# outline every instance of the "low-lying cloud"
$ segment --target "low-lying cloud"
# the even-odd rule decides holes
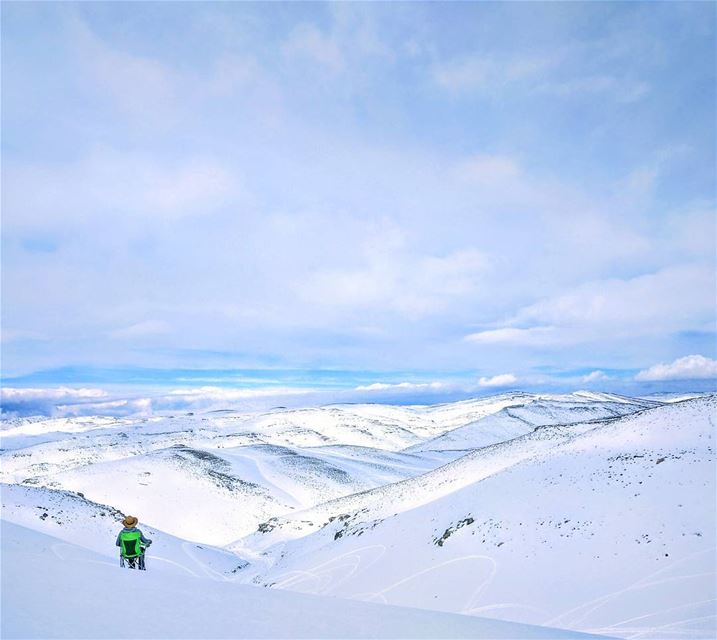
[[[397,391],[436,390],[445,389],[448,385],[445,383],[439,382],[421,383],[401,382],[399,383],[374,383],[366,385],[360,385],[355,388],[356,391]]]
[[[208,411],[231,408],[246,410],[270,407],[303,397],[313,397],[320,402],[325,400],[317,389],[307,388],[277,387],[246,389],[226,388],[209,386],[195,388],[164,390],[150,395],[147,390],[137,394],[121,393],[113,394],[106,390],[97,388],[3,388],[0,396],[3,415],[20,417],[37,415],[54,417],[99,415],[114,416],[138,416],[177,411]]]
[[[591,383],[598,382],[610,379],[610,376],[599,370],[596,370],[582,377],[582,381],[585,383]]]
[[[684,380],[693,379],[712,379],[717,378],[717,360],[712,359],[701,355],[690,355],[678,359],[668,364],[660,363],[638,373],[635,377],[636,380],[641,381]]]
[[[516,376],[511,373],[492,376],[494,377],[481,377],[479,380],[479,386],[484,387],[503,387],[515,384],[518,380]]]

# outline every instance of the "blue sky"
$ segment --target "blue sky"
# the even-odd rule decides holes
[[[698,386],[715,377],[715,5],[711,3],[2,3],[2,369],[7,384],[96,382],[97,371],[113,371],[112,382],[130,382],[136,369],[161,371],[154,383],[180,378],[179,370],[266,371],[264,378],[322,386],[326,371],[354,372],[347,384],[459,382],[468,387],[635,384],[646,381]]]

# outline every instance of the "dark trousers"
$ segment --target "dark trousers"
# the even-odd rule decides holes
[[[132,569],[146,570],[145,559],[144,553],[139,556],[131,558],[120,557],[120,565],[122,568],[126,567]]]

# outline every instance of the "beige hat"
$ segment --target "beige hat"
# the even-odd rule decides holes
[[[138,523],[138,519],[136,517],[130,516],[126,516],[122,522],[125,527],[129,528],[133,527]]]

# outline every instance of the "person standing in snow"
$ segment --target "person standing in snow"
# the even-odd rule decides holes
[[[126,516],[122,522],[124,528],[119,534],[116,541],[116,546],[120,547],[120,566],[124,568],[126,560],[129,568],[139,568],[141,571],[146,569],[145,565],[144,550],[152,543],[151,539],[147,539],[137,527],[138,519],[132,516]]]

